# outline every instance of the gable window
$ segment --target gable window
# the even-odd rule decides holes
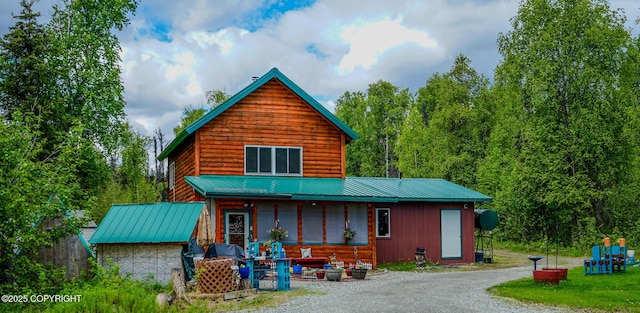
[[[389,228],[390,222],[390,208],[376,208],[376,237],[390,237],[390,226]]]
[[[302,176],[302,148],[298,147],[278,147],[256,146],[245,146],[245,174],[256,175],[261,175]]]

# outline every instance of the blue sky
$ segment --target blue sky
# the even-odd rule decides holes
[[[455,57],[461,53],[469,57],[478,71],[491,79],[500,59],[496,44],[497,34],[511,30],[509,21],[517,12],[518,0],[397,0],[393,1],[349,0],[282,1],[270,0],[142,0],[128,27],[118,35],[122,48],[122,77],[125,87],[126,110],[130,122],[143,133],[149,135],[159,126],[171,139],[173,127],[178,123],[183,108],[188,105],[204,105],[206,90],[219,89],[233,95],[250,83],[253,76],[259,76],[276,67],[332,111],[338,97],[346,91],[358,91],[379,80],[388,81],[402,88],[418,89],[435,73],[449,70]],[[10,12],[19,13],[19,0],[0,0],[0,34],[4,34],[13,23]],[[624,8],[631,28],[640,14],[640,4],[635,0],[610,0],[612,8]],[[61,0],[42,0],[34,7],[48,17],[51,5]]]

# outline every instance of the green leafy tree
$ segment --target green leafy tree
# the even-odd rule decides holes
[[[60,152],[56,158],[42,161],[37,158],[42,148],[38,134],[33,131],[33,120],[21,117],[21,112],[15,112],[13,118],[0,124],[0,163],[2,167],[0,174],[0,183],[3,187],[0,191],[0,214],[3,218],[0,224],[0,290],[3,294],[24,293],[61,284],[59,273],[49,266],[37,263],[39,247],[51,247],[54,242],[76,232],[78,228],[85,220],[60,218],[61,223],[48,229],[41,228],[39,221],[64,216],[66,210],[55,201],[46,202],[53,193],[68,205],[69,199],[80,187],[74,177],[76,168],[75,147],[82,139],[75,134],[82,130],[75,129],[68,135],[60,146],[56,147]],[[66,209],[74,209],[73,204]]]
[[[196,121],[202,117],[206,114],[207,110],[201,107],[195,107],[191,105],[184,107],[180,122],[173,130],[174,134],[177,135],[185,128]]]
[[[164,189],[162,184],[158,184],[154,176],[149,173],[149,161],[148,149],[151,143],[151,138],[143,135],[132,129],[130,125],[125,124],[125,131],[118,144],[119,148],[116,153],[111,159],[115,162],[114,167],[110,173],[111,180],[107,182],[106,186],[102,192],[91,200],[93,204],[89,213],[92,219],[98,223],[102,220],[110,208],[114,203],[148,203],[160,201],[161,195],[161,190]]]
[[[507,215],[507,234],[519,234],[524,240],[539,239],[547,234],[548,224],[560,223],[562,232],[559,239],[590,245],[597,234],[589,233],[587,225],[597,224],[603,233],[611,232],[615,224],[612,214],[615,203],[614,191],[629,182],[631,141],[625,127],[630,121],[629,106],[638,106],[621,89],[621,74],[631,36],[624,26],[625,19],[621,12],[611,10],[606,1],[570,0],[559,1],[531,0],[521,3],[517,16],[512,19],[513,30],[499,36],[498,43],[503,60],[496,71],[496,88],[503,95],[490,149],[505,149],[501,152],[512,159],[505,160],[495,151],[491,151],[486,164],[489,170],[484,173],[499,173],[507,176],[487,178],[496,192],[496,207]],[[501,166],[509,166],[503,170],[495,170]]]
[[[101,1],[78,0],[63,2],[64,8],[56,7],[50,23],[44,26],[38,24],[36,19],[39,14],[31,11],[32,1],[22,1],[23,10],[16,18],[16,23],[4,37],[0,46],[0,163],[2,167],[0,178],[3,188],[0,194],[0,216],[4,217],[0,224],[0,278],[3,291],[26,292],[55,285],[49,279],[58,276],[45,265],[36,263],[38,248],[50,246],[60,238],[74,232],[82,221],[77,219],[63,219],[63,224],[48,231],[40,229],[38,221],[59,216],[65,212],[62,206],[47,202],[49,195],[56,194],[69,210],[89,208],[91,197],[99,194],[110,179],[109,170],[103,152],[112,149],[118,140],[124,115],[119,63],[119,45],[116,37],[110,31],[121,28],[128,22],[127,15],[135,10],[136,1],[114,1],[105,7]]]
[[[210,90],[205,92],[205,96],[207,103],[210,107],[208,110],[203,107],[196,107],[192,105],[189,105],[184,108],[183,111],[180,122],[173,130],[174,134],[178,135],[182,130],[202,117],[209,111],[215,108],[226,101],[230,96],[224,92],[219,90]]]
[[[425,86],[418,91],[418,96],[410,115],[403,127],[403,132],[400,137],[399,154],[407,159],[401,159],[399,164],[411,166],[400,169],[410,176],[414,175],[443,178],[470,187],[475,186],[476,182],[475,176],[478,160],[483,158],[491,129],[493,113],[490,104],[486,99],[489,83],[488,79],[476,72],[470,65],[471,61],[463,55],[458,55],[450,72],[443,74],[435,74],[427,82]]]
[[[135,11],[138,1],[134,0],[115,0],[106,5],[101,0],[63,0],[61,6],[55,4],[51,21],[47,26],[47,30],[52,38],[52,46],[58,47],[61,52],[50,56],[49,61],[51,67],[60,69],[60,75],[56,77],[58,84],[58,96],[63,99],[65,114],[60,114],[57,118],[67,125],[80,122],[85,131],[83,135],[90,139],[97,145],[107,150],[111,149],[121,133],[125,115],[124,110],[125,103],[123,95],[124,89],[121,78],[120,55],[121,49],[118,39],[113,31],[121,31],[129,22],[129,15]]]
[[[360,92],[352,93],[347,92],[336,101],[336,115],[359,134],[360,138],[347,146],[347,174],[357,176],[394,177],[398,176],[396,148],[398,138],[402,124],[407,115],[413,96],[407,88],[402,90],[388,82],[380,81],[369,85],[366,94]]]

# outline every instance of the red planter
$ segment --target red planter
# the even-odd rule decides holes
[[[543,268],[543,271],[558,271],[559,273],[559,279],[562,280],[566,280],[567,278],[568,269],[566,268]]]
[[[317,279],[324,279],[325,275],[325,272],[323,271],[316,271],[316,275]]]
[[[554,285],[558,285],[560,280],[560,271],[540,270],[537,270],[533,271],[533,278],[536,283],[546,283]]]
[[[345,270],[346,274],[347,277],[351,277],[352,275],[352,269],[348,268]]]

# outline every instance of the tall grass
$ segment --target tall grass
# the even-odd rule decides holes
[[[50,290],[41,292],[41,294],[54,294],[75,296],[79,301],[67,302],[17,303],[7,304],[0,306],[0,312],[47,312],[58,313],[103,312],[161,312],[162,310],[156,302],[156,295],[161,292],[169,292],[170,288],[156,283],[151,276],[143,281],[134,280],[129,277],[123,277],[119,275],[119,269],[118,265],[111,266],[110,270],[106,271],[97,264],[93,264],[93,278],[85,281],[75,281],[58,290]]]

